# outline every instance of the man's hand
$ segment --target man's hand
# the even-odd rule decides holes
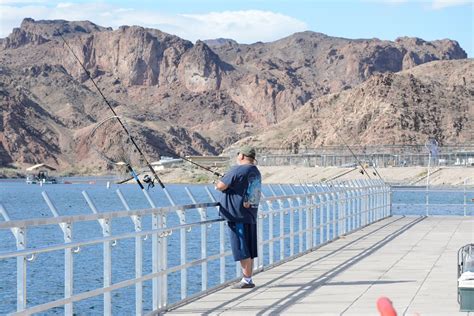
[[[244,209],[245,208],[250,208],[251,204],[250,203],[246,201],[247,202],[243,202]]]
[[[227,185],[222,182],[223,181],[218,180],[215,185],[215,189],[221,191],[223,191],[227,189],[228,187]]]

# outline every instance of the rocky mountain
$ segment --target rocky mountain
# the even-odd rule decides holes
[[[63,168],[104,167],[104,163],[91,148],[91,130],[112,115],[75,56],[79,59],[114,109],[136,136],[150,160],[158,159],[159,155],[186,154],[217,154],[236,141],[256,134],[305,111],[312,106],[316,109],[340,105],[333,102],[323,106],[334,95],[344,96],[365,87],[364,93],[381,94],[378,80],[387,76],[398,82],[398,77],[412,76],[435,91],[444,86],[443,82],[434,83],[422,72],[418,74],[415,66],[436,60],[466,59],[466,54],[454,40],[444,40],[428,42],[415,38],[400,38],[393,42],[375,39],[355,40],[336,38],[313,32],[298,33],[275,42],[246,45],[225,39],[193,43],[155,29],[123,26],[114,31],[87,21],[73,22],[60,20],[44,21],[27,19],[6,38],[0,40],[0,165],[16,164],[21,165],[45,162]],[[405,98],[407,114],[416,108],[424,115],[427,110],[414,98]],[[392,141],[407,142],[416,141],[416,125],[407,124],[407,128],[415,139],[408,137]],[[313,144],[338,142],[318,129],[318,135],[327,135],[327,139],[318,138]],[[303,140],[282,137],[283,145]],[[422,94],[424,90],[419,86],[413,94]],[[391,89],[406,88],[400,82]],[[461,107],[466,106],[464,97],[460,97]],[[103,132],[102,138],[114,137]],[[442,73],[446,64],[439,63]],[[460,67],[459,72],[471,70]],[[447,135],[446,141],[456,137]],[[433,97],[444,97],[436,92]],[[392,103],[397,110],[400,104]],[[446,110],[441,115],[452,113]],[[402,91],[397,96],[403,98]]]
[[[363,83],[351,89],[310,100],[293,115],[262,134],[252,137],[252,142],[257,145],[297,150],[301,148],[311,148],[326,145],[338,145],[345,142],[351,145],[393,145],[404,144],[411,145],[424,143],[428,138],[434,138],[441,144],[474,144],[474,60],[460,60],[458,61],[438,61],[429,63],[396,73],[375,74]]]

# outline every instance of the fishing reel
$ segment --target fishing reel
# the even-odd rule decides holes
[[[149,189],[154,187],[155,186],[154,181],[149,175],[144,175],[143,180],[143,182],[148,184],[147,190],[149,190]]]

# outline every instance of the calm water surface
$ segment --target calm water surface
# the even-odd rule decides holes
[[[22,181],[0,181],[0,202],[8,212],[12,220],[51,217],[51,213],[41,194],[43,191],[47,192],[57,209],[60,215],[90,214],[91,212],[81,192],[86,191],[94,202],[99,212],[123,210],[123,206],[115,191],[120,187],[113,184],[107,189],[106,182],[112,179],[76,178],[69,178],[75,184],[40,185],[27,185]],[[39,304],[64,297],[64,251],[58,251],[38,256],[34,262],[28,263],[28,282],[27,286],[28,306]],[[74,292],[78,293],[97,288],[102,286],[102,271],[103,249],[101,245],[83,247],[79,253],[74,255]],[[474,195],[472,188],[466,192],[444,191],[429,193],[430,215],[462,215],[466,208],[469,215],[474,214],[474,203],[470,202]],[[112,251],[112,284],[134,278],[134,239],[120,240]],[[0,315],[14,311],[16,307],[16,259],[0,260]],[[393,211],[395,215],[424,215],[426,211],[426,192],[422,190],[413,190],[405,191],[401,188],[395,190],[392,195]],[[63,243],[63,234],[58,225],[50,225],[27,230],[27,247],[34,248]],[[134,313],[134,286],[112,292],[113,308],[113,315],[126,315]],[[73,225],[73,241],[92,239],[103,235],[99,222],[81,222]],[[150,207],[137,185],[120,185],[121,190],[132,209],[148,208]],[[75,303],[74,310],[79,314],[102,314],[102,296],[91,299]],[[187,233],[187,261],[198,259],[200,255],[200,228]],[[180,265],[179,248],[179,233],[175,233],[168,238],[168,267]],[[201,266],[188,269],[188,294],[193,294],[201,290]],[[168,278],[169,303],[176,302],[180,297],[180,273],[173,273]],[[184,185],[168,185],[167,188],[176,204],[193,204],[184,189]],[[217,254],[219,250],[219,225],[215,224],[208,228],[208,255]],[[118,234],[134,231],[134,226],[130,218],[112,219],[112,234]],[[15,240],[10,231],[0,230],[0,252],[16,250]],[[151,237],[144,241],[143,274],[151,273]],[[209,287],[219,283],[219,261],[215,260],[208,265]],[[210,198],[203,185],[188,185],[198,202],[209,202]],[[169,202],[161,189],[155,188],[149,191],[152,198],[157,206],[169,206]],[[144,308],[151,311],[151,281],[144,282]],[[235,277],[235,264],[229,256],[226,260],[226,279]],[[198,222],[200,218],[197,210],[191,210],[186,213],[187,222]],[[167,220],[169,227],[179,223],[177,214],[169,214]],[[147,215],[143,220],[143,230],[151,229],[151,218]],[[214,208],[208,210],[208,218],[218,218],[218,211]],[[64,310],[59,308],[48,312],[48,314],[62,314]],[[278,258],[279,246],[278,241],[275,245],[275,258]],[[299,217],[295,212],[295,227],[298,227]],[[285,194],[276,185],[276,194]],[[263,194],[270,195],[269,189],[265,186]],[[278,232],[278,220],[275,220],[275,232]],[[286,220],[285,232],[289,232],[288,220]],[[219,193],[210,188],[217,199]],[[297,193],[303,193],[302,189],[296,187]],[[465,200],[470,201],[465,208],[463,204]],[[285,248],[288,255],[289,247],[285,242]],[[284,187],[287,193],[292,192],[288,187]],[[295,237],[295,250],[299,240]]]

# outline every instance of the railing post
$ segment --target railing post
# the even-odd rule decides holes
[[[18,256],[17,259],[17,311],[23,311],[26,307],[27,297],[26,280],[27,276],[26,265],[27,264],[25,256]],[[24,228],[17,228],[15,234],[17,250],[21,251],[22,250],[26,249],[26,233]]]
[[[326,221],[325,225],[326,229],[326,238],[325,240],[326,242],[330,240],[330,201],[330,197],[329,199],[330,194],[326,193],[325,195],[325,199],[326,217]]]
[[[294,212],[291,199],[287,199],[289,205],[289,209],[288,211],[290,219],[289,220],[290,238],[290,256],[293,256],[294,254]]]
[[[152,273],[157,273],[166,269],[167,253],[167,247],[165,237],[159,236],[158,232],[152,233]],[[167,296],[167,277],[165,273],[164,275],[152,279],[152,309],[157,310],[166,306]],[[156,231],[165,227],[164,215],[157,211],[152,213],[152,229]],[[146,190],[142,190],[142,191],[151,207],[156,210],[156,206]]]
[[[374,205],[376,216],[375,220],[379,220],[382,218],[381,214],[381,210],[380,205],[381,207],[380,198],[381,194],[380,185],[377,183],[375,183],[374,186]]]
[[[357,192],[357,202],[356,200],[357,208],[357,223],[358,223],[357,227],[359,228],[364,226],[364,213],[363,196],[363,192],[362,185],[360,181],[361,180],[356,180]]]
[[[393,213],[393,193],[391,188],[389,186],[388,188],[389,210],[390,215],[394,214]]]
[[[344,213],[344,206],[343,202],[341,198],[341,187],[342,185],[339,181],[337,184],[336,199],[337,197],[337,236],[341,236],[344,232],[344,220],[345,222]]]
[[[103,244],[103,286],[108,288],[111,284],[112,278],[112,264],[111,249],[112,245],[110,241],[105,241]],[[102,233],[105,238],[111,236],[111,227],[109,219],[99,219],[98,221],[102,228]],[[111,315],[112,313],[111,293],[107,291],[104,295],[104,315]],[[84,197],[90,208],[94,214],[98,214],[97,208],[93,202],[90,198],[86,191],[81,191]],[[119,197],[124,198],[123,197],[120,192]],[[119,190],[116,191],[121,192]],[[128,207],[128,205],[125,206]]]
[[[314,248],[316,245],[316,221],[317,209],[316,194],[317,192],[315,183],[311,183],[311,187],[305,184],[308,193],[305,199],[305,205],[307,206],[306,211],[306,246],[307,244],[306,250]]]
[[[104,280],[103,281],[104,287],[109,287],[112,283],[112,245],[110,241],[104,242],[103,253],[104,266],[103,275]],[[104,315],[108,316],[112,315],[112,309],[111,292],[105,292],[104,295]],[[111,224],[109,219],[102,220],[103,237],[107,237],[111,236]]]
[[[201,259],[207,259],[207,225],[201,225]],[[201,290],[204,291],[207,289],[208,277],[207,265],[207,261],[203,261],[201,268]],[[201,208],[197,210],[199,211],[201,221],[207,220],[206,208]],[[197,204],[196,200],[191,192],[187,186],[185,189],[193,204]]]
[[[337,206],[338,202],[336,197],[336,193],[334,192],[331,193],[332,201],[332,230],[333,234],[332,235],[332,239],[333,239],[338,236],[337,227],[337,221],[336,219],[338,215],[337,212]]]
[[[349,209],[350,215],[349,227],[349,231],[353,231],[355,229],[356,225],[356,190],[355,190],[353,181],[349,181],[350,193],[350,205]]]
[[[135,278],[141,278],[143,271],[143,242],[141,236],[135,236]],[[143,286],[142,282],[138,282],[135,286],[135,313],[137,316],[143,314]],[[137,233],[142,232],[142,223],[141,216],[131,216],[131,219],[134,224],[134,228]],[[127,202],[120,189],[117,189],[116,192],[126,210],[130,211],[131,210]]]
[[[319,244],[321,244],[324,242],[323,235],[324,231],[323,224],[323,214],[324,210],[323,207],[324,203],[323,198],[324,194],[320,193],[319,192],[317,196],[318,200],[317,209],[319,210],[318,215],[319,213]]]
[[[182,228],[180,230],[180,265],[186,265],[187,246],[186,229]],[[181,286],[181,299],[184,300],[187,296],[187,269],[183,268],[180,272]],[[180,224],[186,224],[185,215],[184,210],[178,210],[176,211],[180,221]],[[169,201],[172,206],[177,206],[174,200],[167,190],[168,189],[163,189],[165,194]]]
[[[369,192],[367,186],[367,185],[364,180],[364,205],[365,221],[364,226],[368,225],[370,220],[369,215],[370,206],[369,205]]]
[[[347,233],[348,229],[349,218],[348,214],[349,200],[349,191],[346,184],[344,184],[343,201],[341,201],[342,203],[342,214],[343,212],[342,221],[342,234],[344,235]]]
[[[225,259],[224,255],[225,251],[225,222],[223,222],[225,221],[219,222],[219,243],[220,265],[220,282],[221,284],[225,282]],[[210,191],[208,187],[205,187],[206,191],[208,195],[212,202],[216,203],[216,200]]]
[[[289,199],[290,207],[290,208],[296,204],[297,210],[291,210],[290,221],[290,229],[293,228],[291,233],[292,235],[293,240],[291,243],[292,246],[294,242],[294,212],[295,214],[298,210],[298,240],[299,252],[302,252],[303,246],[303,233],[302,210],[302,206],[303,204],[301,199],[299,198],[295,198],[292,200],[296,203],[291,203]],[[296,195],[296,192],[292,186],[290,184],[290,188],[292,192],[292,194]],[[281,189],[284,194],[288,194],[283,188],[280,184]],[[306,194],[307,192],[304,186],[302,184],[303,190]],[[293,245],[293,250],[291,255],[295,254],[294,253],[294,247]],[[290,248],[291,250],[291,245]]]
[[[369,214],[369,224],[371,224],[374,220],[375,215],[374,210],[374,203],[371,180],[367,180],[367,194],[368,198]]]
[[[280,260],[284,260],[284,251],[285,247],[284,246],[285,242],[284,233],[284,205],[283,201],[281,199],[277,199],[277,201],[279,205],[280,210],[279,215],[279,225],[280,237],[279,241],[280,249]],[[273,196],[277,196],[276,193],[271,185],[268,186]]]
[[[463,190],[464,196],[464,216],[467,216],[467,191],[466,193],[467,182],[468,178],[465,178],[464,181],[464,186]]]
[[[17,278],[17,312],[23,311],[26,307],[27,297],[26,280],[27,276],[27,271],[26,267],[27,263],[25,256],[19,256],[16,258]],[[15,238],[16,242],[17,251],[26,250],[26,232],[24,227],[19,227],[17,228],[12,228],[11,231]],[[7,212],[0,203],[0,213],[3,217],[5,221],[10,221],[10,218]]]
[[[271,214],[269,214],[269,226],[268,230],[269,246],[269,265],[273,264],[274,260],[274,250],[273,233],[274,223],[273,219],[277,214],[272,212],[274,211],[271,201],[266,201],[268,209]]]
[[[291,201],[294,199],[288,198],[285,199],[287,200],[289,207],[290,222],[289,226],[290,224],[290,256],[293,256],[294,254],[294,208],[293,210],[294,203]],[[282,185],[279,185],[281,191],[286,195],[288,195],[287,194],[283,188]]]
[[[65,271],[64,275],[65,277],[65,291],[64,296],[66,299],[71,297],[73,294],[73,253],[72,249],[68,247],[63,251],[65,251],[64,255]],[[72,239],[72,223],[60,223],[59,225],[63,232],[64,238],[64,243],[71,243]],[[45,191],[41,192],[43,197],[54,217],[58,217],[59,215],[56,208]],[[65,304],[65,315],[73,315],[73,303]]]
[[[314,232],[314,204],[315,206],[314,199],[314,194],[308,194],[307,198],[305,199],[306,207],[307,205],[306,212],[306,250],[313,248]]]
[[[263,220],[268,216],[259,210],[257,218],[257,234],[258,258],[258,262],[257,267],[259,270],[263,269],[264,264],[263,251]]]

